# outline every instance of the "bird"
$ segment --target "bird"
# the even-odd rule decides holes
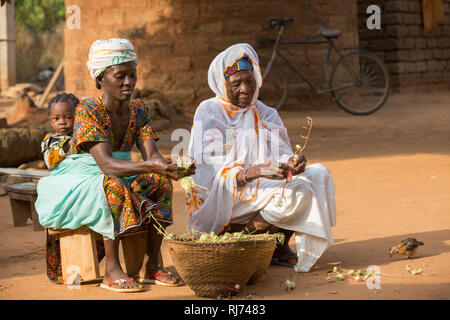
[[[44,70],[41,71],[38,76],[38,80],[42,81],[46,81],[50,80],[54,73],[54,69],[51,67],[49,67]]]
[[[398,245],[391,248],[390,249],[389,253],[391,257],[395,254],[406,255],[408,259],[415,255],[417,250],[418,246],[422,246],[425,244],[424,243],[414,238],[408,238],[404,240],[403,241],[402,239]]]

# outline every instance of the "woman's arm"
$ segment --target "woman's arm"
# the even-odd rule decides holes
[[[181,170],[176,165],[167,163],[164,159],[156,158],[147,160],[140,162],[134,162],[113,158],[111,149],[108,143],[101,142],[97,143],[89,143],[85,145],[97,163],[99,167],[105,175],[116,176],[121,177],[130,176],[142,173],[150,172],[168,176],[169,178],[177,180],[182,176],[175,171]]]
[[[304,172],[306,165],[307,160],[304,155],[300,155],[298,161],[294,164],[294,155],[289,159],[288,164],[281,163],[275,162],[270,162],[266,164],[261,164],[250,167],[246,170],[241,170],[236,176],[237,183],[239,187],[244,185],[249,182],[260,177],[268,179],[278,180],[282,180],[286,178],[289,171],[291,171],[293,175],[298,175]]]
[[[160,154],[155,142],[153,139],[149,139],[142,142],[142,143],[138,145],[138,148],[144,161],[149,160],[156,157],[163,159],[162,155]]]
[[[236,176],[237,183],[239,187],[244,185],[247,183],[260,177],[268,179],[278,180],[282,180],[286,178],[290,168],[287,164],[279,162],[274,162],[270,161],[270,162],[264,164],[260,164],[249,167],[246,171],[242,169]]]

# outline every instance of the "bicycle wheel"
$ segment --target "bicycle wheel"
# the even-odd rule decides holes
[[[334,66],[330,76],[330,84],[331,94],[334,100],[343,110],[354,115],[367,115],[373,113],[379,109],[385,104],[390,92],[390,78],[388,70],[382,60],[372,53],[363,51],[352,52],[342,57]]]
[[[273,64],[268,73],[263,79],[262,87],[260,88],[259,97],[258,99],[262,101],[266,105],[276,108],[278,110],[282,108],[286,101],[289,93],[289,80],[287,74],[284,70],[280,63],[275,59]],[[270,61],[270,57],[261,53],[259,56],[259,64],[261,69],[261,73],[264,77],[265,71]]]

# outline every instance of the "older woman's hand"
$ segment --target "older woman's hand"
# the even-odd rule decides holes
[[[305,156],[301,154],[300,154],[297,162],[294,162],[294,157],[295,155],[291,157],[288,161],[288,164],[291,169],[292,175],[298,175],[304,172],[306,166],[307,160]]]
[[[259,176],[267,179],[282,180],[286,178],[290,168],[287,164],[279,162],[268,161],[268,162],[264,164],[258,165],[259,167],[260,172]]]
[[[286,178],[290,168],[287,164],[277,162],[269,161],[263,164],[259,164],[248,168],[244,177],[244,169],[239,173],[237,177],[238,182],[239,186],[244,184],[260,177],[268,179],[278,180],[282,180]]]

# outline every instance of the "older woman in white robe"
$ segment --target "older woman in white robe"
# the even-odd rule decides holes
[[[293,153],[286,129],[277,111],[257,99],[262,80],[257,54],[249,44],[236,44],[221,52],[211,63],[208,74],[208,84],[216,96],[202,102],[197,108],[192,129],[188,155],[195,160],[197,170],[193,176],[195,183],[206,188],[196,188],[186,193],[187,220],[190,228],[202,232],[214,232],[218,234],[237,225],[246,230],[277,231],[284,232],[287,237],[283,246],[275,251],[273,261],[282,265],[293,266],[296,271],[308,272],[333,241],[331,227],[335,225],[335,189],[329,170],[321,164],[306,165],[306,160],[302,155],[297,165],[293,165]],[[288,240],[295,233],[296,255],[289,249]],[[282,191],[289,171],[293,174],[292,181],[287,184],[283,196]]]

